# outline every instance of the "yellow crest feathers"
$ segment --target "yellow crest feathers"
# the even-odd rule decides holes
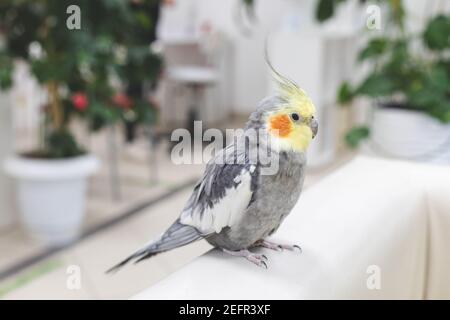
[[[289,79],[281,74],[275,69],[270,61],[268,54],[267,43],[266,41],[265,52],[265,60],[271,71],[272,76],[278,86],[278,90],[281,98],[283,98],[286,102],[288,107],[299,108],[302,116],[308,117],[312,116],[315,112],[315,108],[312,102],[303,89],[302,89],[293,81]]]

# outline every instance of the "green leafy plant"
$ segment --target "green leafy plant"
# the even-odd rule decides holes
[[[154,104],[143,95],[142,86],[144,82],[151,86],[156,83],[162,66],[162,59],[150,50],[150,44],[154,37],[159,1],[155,0],[95,0],[38,0],[34,1],[7,0],[0,2],[0,88],[7,89],[13,84],[12,76],[16,60],[26,61],[32,74],[48,92],[48,104],[42,108],[46,116],[44,123],[46,134],[40,150],[33,151],[29,155],[38,157],[61,158],[76,156],[85,152],[79,145],[70,131],[70,121],[75,115],[86,121],[93,131],[118,121],[132,121],[144,123],[152,123],[156,117]],[[80,29],[70,29],[66,23],[70,15],[66,9],[72,5],[77,5],[80,9]]]
[[[442,14],[430,18],[423,31],[416,34],[406,33],[404,29],[404,21],[405,15],[402,2],[398,0],[385,1],[392,16],[389,26],[391,32],[386,32],[381,36],[372,37],[358,54],[358,63],[367,62],[371,67],[370,71],[361,82],[353,85],[348,82],[341,84],[337,96],[337,101],[343,105],[349,104],[354,98],[363,96],[375,99],[383,106],[421,111],[445,123],[450,123],[450,16]],[[346,136],[347,143],[352,147],[358,146],[359,142],[368,137],[370,133],[368,127],[357,127],[351,129]]]
[[[364,96],[379,101],[383,106],[416,110],[423,112],[445,123],[450,123],[450,16],[442,14],[430,18],[423,30],[416,34],[406,33],[404,23],[406,15],[402,0],[372,0],[382,6],[386,6],[387,20],[382,37],[377,32],[359,52],[357,63],[366,63],[370,65],[370,70],[366,76],[360,83],[352,84],[346,81],[342,83],[337,93],[337,101],[343,105],[348,105],[354,98]],[[323,22],[333,17],[339,5],[347,0],[317,0],[315,15],[316,21]],[[365,126],[359,126],[351,129],[344,138],[350,147],[357,147],[360,141],[370,136],[370,129]],[[359,0],[360,5],[368,2],[366,0]],[[244,1],[251,6],[254,1]]]

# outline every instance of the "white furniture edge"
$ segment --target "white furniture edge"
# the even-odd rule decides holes
[[[133,298],[138,299],[321,299],[325,298],[396,299],[450,298],[450,276],[446,273],[450,262],[450,252],[446,249],[450,239],[448,231],[450,227],[450,172],[449,168],[363,157],[359,157],[304,192],[295,208],[274,237],[280,241],[299,243],[304,250],[301,255],[290,252],[274,252],[262,249],[269,258],[269,270],[261,269],[242,259],[225,255],[217,250],[212,250]],[[373,277],[379,275],[379,288]]]

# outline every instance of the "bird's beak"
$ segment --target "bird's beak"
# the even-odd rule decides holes
[[[316,120],[315,119],[311,119],[309,126],[310,126],[312,133],[312,138],[313,138],[317,135],[318,131],[318,124]]]

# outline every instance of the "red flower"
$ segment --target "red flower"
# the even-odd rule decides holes
[[[120,107],[125,109],[129,109],[131,108],[133,104],[133,100],[123,93],[118,93],[114,95],[113,99],[113,103]]]
[[[87,97],[86,94],[85,94],[81,92],[78,92],[72,95],[71,100],[75,108],[80,111],[84,111],[88,106],[89,102]]]

